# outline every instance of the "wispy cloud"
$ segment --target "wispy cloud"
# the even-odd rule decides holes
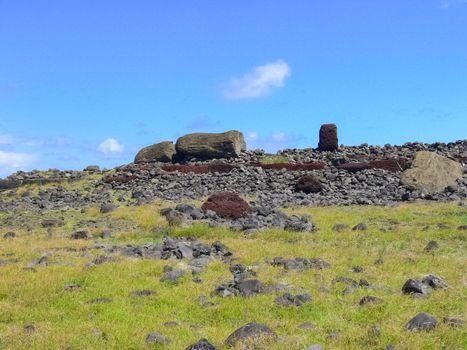
[[[12,144],[14,140],[13,136],[6,134],[0,134],[0,145],[10,145]]]
[[[124,149],[124,146],[115,139],[113,138],[107,138],[107,139],[103,141],[99,144],[97,150],[101,153],[106,156],[119,156],[123,153]]]
[[[14,152],[0,151],[0,176],[4,176],[18,170],[25,170],[35,163],[39,157],[33,154]]]
[[[277,60],[277,61],[256,67],[246,74],[239,77],[233,77],[227,87],[224,89],[223,94],[226,99],[232,100],[249,99],[262,97],[268,95],[273,88],[279,88],[284,86],[286,80],[291,74],[291,69],[285,61],[281,60]]]
[[[303,140],[305,136],[298,134],[290,134],[282,132],[270,133],[271,134],[262,135],[255,131],[253,131],[246,133],[247,149],[263,149],[269,152],[276,152],[279,150],[287,148],[294,148],[298,147],[298,143]]]
[[[441,0],[441,8],[443,9],[447,9],[460,5],[465,4],[463,5],[467,4],[467,0]]]

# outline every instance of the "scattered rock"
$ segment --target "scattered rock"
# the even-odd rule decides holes
[[[454,327],[462,327],[465,325],[465,321],[461,319],[457,318],[449,317],[443,317],[443,322],[448,325]]]
[[[362,306],[370,303],[373,304],[380,304],[384,302],[384,300],[380,298],[373,296],[365,296],[360,299],[359,304],[360,305]]]
[[[111,298],[103,297],[99,297],[94,299],[93,299],[88,302],[90,304],[98,304],[109,303],[113,300]]]
[[[288,293],[284,293],[284,294],[275,299],[275,301],[276,305],[281,306],[300,306],[307,302],[311,301],[311,296],[308,294],[301,294],[293,296],[292,294]]]
[[[285,259],[281,257],[277,257],[273,259],[272,266],[282,266],[286,269],[297,270],[317,269],[321,269],[330,268],[331,264],[319,258],[311,259],[303,258]]]
[[[409,321],[406,326],[406,330],[413,331],[428,331],[433,329],[437,326],[438,322],[434,317],[426,313],[420,313]]]
[[[24,332],[29,333],[34,333],[36,331],[36,327],[32,324],[28,324],[23,327]]]
[[[303,350],[324,350],[323,346],[320,344],[314,344],[310,346]]]
[[[221,350],[212,344],[206,339],[202,339],[196,343],[189,346],[184,350]]]
[[[74,284],[74,283],[72,284],[68,284],[64,286],[64,290],[69,292],[82,290],[82,286],[78,284]]]
[[[441,278],[433,275],[428,275],[422,279],[422,283],[434,289],[441,289],[448,288],[448,286],[446,282]]]
[[[166,345],[170,343],[171,341],[168,337],[160,333],[154,332],[153,333],[149,333],[146,338],[146,343],[149,344],[153,344]]]
[[[132,292],[131,295],[131,296],[136,297],[144,297],[151,296],[156,294],[156,292],[152,290],[148,290],[147,289],[143,290],[137,290]]]
[[[315,329],[317,327],[314,323],[310,322],[306,322],[302,323],[297,327],[304,330],[308,330]]]
[[[367,230],[368,227],[367,226],[365,223],[360,223],[356,225],[351,229],[354,231],[362,231]]]
[[[251,279],[249,280],[245,280],[238,283],[237,288],[241,296],[250,296],[256,294],[258,294],[262,292],[264,288],[263,284],[258,280],[256,279]]]
[[[103,214],[109,213],[117,209],[118,207],[117,205],[110,203],[105,203],[107,204],[102,204],[100,208],[100,212]]]
[[[433,241],[429,241],[425,248],[424,249],[424,250],[429,252],[437,250],[439,247],[438,243],[436,241],[432,240]]]
[[[335,224],[334,226],[333,224],[332,231],[336,232],[340,232],[344,230],[348,229],[349,226],[346,224]]]
[[[312,193],[317,193],[322,191],[322,185],[320,180],[313,176],[309,175],[306,175],[299,178],[296,185],[295,190],[299,192],[303,192],[307,194]]]
[[[90,235],[88,231],[84,230],[80,230],[71,234],[70,239],[77,240],[83,239],[85,240],[90,238]]]
[[[235,346],[239,343],[248,342],[249,345],[252,345],[256,342],[261,342],[275,339],[277,338],[277,334],[267,326],[253,322],[245,325],[241,327],[234,332],[227,338],[226,343],[229,346]]]
[[[4,239],[9,239],[14,238],[16,237],[16,233],[11,231],[10,232],[6,232],[3,236]]]
[[[170,269],[166,271],[162,277],[161,276],[160,282],[165,282],[178,283],[182,277],[184,277],[186,273],[184,270],[178,269]]]
[[[405,283],[402,288],[402,292],[405,294],[409,294],[416,293],[424,295],[428,295],[432,292],[432,288],[428,285],[414,279],[410,279],[405,282]]]

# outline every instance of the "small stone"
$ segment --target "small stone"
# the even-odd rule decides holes
[[[437,250],[439,247],[438,243],[436,241],[432,240],[433,241],[429,241],[425,248],[424,249],[424,250],[429,252]]]
[[[310,322],[306,322],[302,323],[297,327],[304,330],[308,330],[315,329],[317,327],[314,323]]]
[[[432,316],[426,313],[420,313],[409,321],[406,326],[406,329],[410,331],[428,331],[434,329],[437,325],[438,321]]]
[[[365,296],[360,299],[359,304],[360,305],[362,306],[370,303],[373,304],[380,304],[384,302],[384,300],[380,298],[373,296]]]
[[[242,296],[250,296],[254,294],[258,294],[262,292],[264,290],[264,286],[263,285],[259,280],[255,279],[251,279],[249,280],[245,280],[239,283],[237,287],[237,288]]]
[[[147,289],[143,290],[137,290],[132,292],[131,295],[131,296],[136,297],[144,297],[151,296],[156,294],[156,292],[152,290],[148,290]]]
[[[34,325],[32,324],[28,324],[23,327],[24,332],[28,333],[32,333],[35,332],[36,329]]]
[[[334,226],[333,224],[332,231],[336,232],[340,232],[349,228],[350,227],[346,224],[335,224]]]
[[[303,350],[324,350],[323,346],[320,344],[314,344],[310,346],[309,346]]]
[[[70,238],[76,240],[82,239],[86,240],[86,239],[90,238],[90,235],[88,231],[84,230],[80,230],[78,231],[77,231],[72,234],[71,234]]]
[[[364,271],[363,267],[359,266],[354,266],[353,268],[352,266],[352,271],[355,273],[362,273]]]
[[[258,341],[262,343],[265,341],[275,339],[277,338],[277,334],[267,326],[253,322],[245,325],[241,327],[234,332],[227,338],[226,343],[229,346],[235,346],[239,343],[241,343],[244,341],[253,342]]]
[[[159,333],[155,332],[151,333],[149,333],[146,338],[146,343],[149,344],[156,344],[165,345],[170,343],[171,341],[168,337]]]
[[[82,289],[82,286],[78,284],[68,284],[64,286],[64,290],[67,291],[77,291]]]
[[[375,338],[379,338],[381,334],[381,327],[379,325],[375,325],[369,329],[368,334],[370,337]]]
[[[184,350],[221,350],[212,344],[206,339],[202,339],[196,343],[189,346]]]
[[[165,322],[163,325],[166,327],[177,327],[179,325],[178,322],[174,321],[167,321],[169,322]]]
[[[118,207],[117,205],[110,203],[105,203],[107,204],[102,204],[100,208],[100,213],[104,214],[109,213],[117,209]]]
[[[109,238],[113,235],[112,234],[110,230],[103,230],[100,235],[101,238],[104,239]]]
[[[368,227],[367,226],[365,223],[360,223],[356,225],[351,229],[354,231],[360,231],[367,230]]]
[[[16,233],[11,231],[10,232],[6,232],[3,236],[4,239],[9,239],[14,238],[16,237]]]
[[[164,282],[177,283],[186,275],[185,271],[180,269],[175,269],[167,271],[166,271],[164,275],[160,278],[160,282]]]
[[[444,317],[443,319],[443,323],[444,323],[447,325],[454,327],[461,327],[465,325],[465,321],[462,319],[455,318],[451,317]]]
[[[428,275],[422,279],[422,283],[426,285],[435,289],[443,289],[448,288],[448,286],[446,282],[441,278],[433,275]]]
[[[402,292],[405,294],[420,293],[418,294],[426,295],[430,294],[432,290],[430,286],[418,281],[414,279],[410,279],[405,282],[405,283],[402,288]]]
[[[342,291],[342,294],[346,295],[351,294],[355,291],[354,290],[352,287],[348,286]]]
[[[90,304],[98,304],[109,303],[113,300],[111,298],[103,297],[99,297],[94,299],[93,299],[88,302]]]

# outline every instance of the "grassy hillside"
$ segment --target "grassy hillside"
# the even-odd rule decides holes
[[[343,207],[288,209],[288,213],[310,213],[320,230],[315,233],[296,233],[272,230],[246,236],[241,233],[199,225],[189,228],[170,228],[157,211],[168,203],[155,203],[145,206],[120,208],[110,214],[100,214],[98,209],[57,211],[44,213],[0,214],[4,227],[0,233],[15,231],[16,238],[0,239],[0,349],[139,349],[143,348],[182,349],[204,337],[223,350],[226,337],[240,326],[253,321],[266,324],[279,334],[278,342],[267,349],[302,349],[319,342],[326,349],[382,349],[390,343],[401,349],[467,349],[466,327],[451,327],[442,323],[444,315],[466,319],[467,289],[467,233],[457,227],[467,224],[467,209],[456,204],[403,204],[392,207]],[[85,265],[103,253],[96,245],[121,245],[159,242],[167,232],[171,235],[196,237],[208,243],[220,240],[234,252],[234,262],[250,265],[264,284],[284,284],[293,287],[293,294],[304,292],[311,293],[312,301],[299,307],[279,307],[273,302],[281,292],[266,293],[250,297],[210,297],[211,292],[219,285],[232,279],[228,265],[216,259],[199,276],[204,281],[197,284],[189,273],[177,285],[159,282],[165,264],[185,269],[188,261],[136,259],[114,254],[114,261],[90,267]],[[416,299],[401,293],[401,287],[408,278],[421,278],[429,273],[441,277],[449,284],[449,289],[435,290],[429,297]],[[329,269],[300,271],[286,270],[268,263],[275,257],[323,258],[331,264]],[[419,312],[428,312],[441,322],[433,332],[406,332],[404,325]],[[357,287],[349,294],[344,294],[345,284],[331,282],[338,276],[367,280],[373,288]],[[145,339],[149,332],[159,332],[171,338],[171,344],[163,346],[147,345]],[[64,217],[65,226],[49,230],[40,226],[40,221],[47,217]],[[78,228],[87,228],[95,237],[90,240],[70,240],[68,236]],[[359,306],[359,300],[368,294],[385,300],[382,304]],[[437,241],[440,248],[430,253],[423,249],[431,239]],[[132,297],[132,291],[153,290],[156,294],[146,297]],[[28,264],[47,253],[47,264],[38,264],[28,269]],[[338,222],[351,226],[340,232],[334,232],[331,227]],[[362,222],[369,226],[366,231],[352,231],[350,227]],[[110,229],[112,237],[104,239],[98,237],[102,229]],[[111,298],[109,303],[88,303],[99,297]],[[82,288],[72,291],[63,289],[68,284],[78,284]],[[316,326],[311,329],[298,328],[303,322],[311,322]],[[377,325],[381,331],[379,337],[370,330]]]

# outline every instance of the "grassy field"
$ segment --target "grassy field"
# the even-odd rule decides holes
[[[457,227],[467,224],[467,209],[456,204],[403,204],[392,207],[346,207],[287,209],[287,213],[311,214],[320,231],[314,233],[296,233],[272,230],[246,236],[237,232],[199,225],[189,228],[168,228],[171,235],[196,237],[208,243],[219,239],[234,252],[235,262],[252,266],[264,284],[286,284],[311,294],[312,301],[299,307],[279,307],[273,302],[280,293],[268,293],[246,298],[239,297],[223,298],[209,296],[216,286],[231,279],[228,265],[216,259],[201,275],[204,283],[195,283],[188,273],[179,284],[160,283],[164,265],[185,268],[188,262],[177,260],[146,260],[116,256],[116,261],[88,268],[86,264],[102,253],[94,244],[116,245],[152,243],[161,241],[163,234],[153,228],[167,225],[157,210],[168,203],[155,203],[139,207],[124,207],[104,216],[97,209],[49,212],[41,215],[31,212],[12,215],[0,214],[0,220],[5,226],[0,232],[15,231],[18,237],[0,240],[0,288],[0,349],[182,349],[204,337],[222,349],[226,349],[225,340],[236,328],[253,321],[266,324],[279,334],[277,343],[267,349],[300,350],[319,342],[326,349],[383,349],[390,343],[401,349],[467,349],[467,327],[450,327],[442,323],[444,315],[467,319],[467,232]],[[428,273],[441,277],[449,284],[449,289],[435,290],[428,298],[416,299],[399,291],[408,278],[421,278]],[[321,258],[331,263],[331,268],[320,270],[292,271],[270,265],[269,261],[278,256],[289,258],[298,257]],[[432,332],[409,332],[404,329],[406,323],[419,312],[428,312],[441,322]],[[375,289],[357,288],[350,294],[341,293],[347,285],[330,283],[339,276],[368,280]],[[148,346],[144,340],[149,332],[159,332],[171,338],[171,344],[163,346]],[[63,217],[67,225],[48,232],[38,224],[43,217]],[[91,240],[70,240],[69,236],[77,227],[86,227],[97,237]],[[345,223],[351,227],[361,221],[368,225],[367,231],[353,231],[349,228],[338,233],[331,230],[335,223]],[[382,304],[359,306],[359,300],[367,294],[384,299]],[[24,267],[44,254],[48,254],[48,266],[35,266],[35,271]],[[156,290],[156,295],[140,298],[131,296],[132,291],[144,289]],[[430,240],[438,241],[439,249],[429,253],[423,249]],[[110,239],[97,238],[99,232],[108,228],[114,233]],[[72,292],[64,290],[64,286],[71,283],[81,284],[82,288]],[[111,303],[91,304],[90,300],[99,297],[111,298]],[[205,295],[215,305],[205,307],[198,299]],[[312,322],[317,327],[306,330],[297,327],[304,322]],[[377,324],[382,331],[379,337],[371,334],[371,328]],[[363,273],[352,272],[355,266],[363,267]],[[165,323],[176,321],[176,326]]]

